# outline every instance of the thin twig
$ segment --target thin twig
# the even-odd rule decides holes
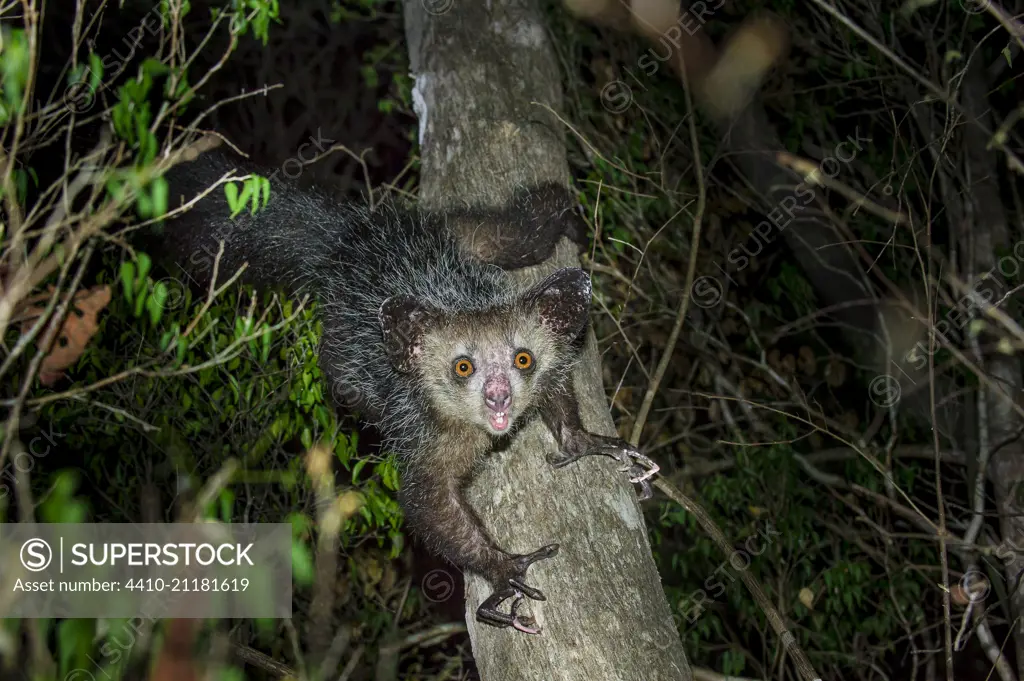
[[[643,429],[658,389],[672,358],[688,309],[696,270],[702,222],[706,206],[706,187],[698,137],[696,126],[696,116],[685,69],[681,63],[679,70],[682,75],[684,95],[686,99],[689,122],[690,140],[694,159],[695,175],[698,191],[697,204],[694,213],[688,267],[683,293],[674,324],[653,378],[649,384],[632,430],[629,442],[635,447],[639,444]],[[679,59],[683,58],[680,52]]]

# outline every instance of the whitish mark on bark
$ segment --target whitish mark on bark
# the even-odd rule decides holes
[[[458,127],[451,128],[451,136],[445,154],[446,163],[450,163],[460,152],[460,142],[462,135]]]
[[[428,109],[427,100],[432,83],[429,74],[421,73],[414,76],[415,83],[411,93],[413,102],[413,108],[419,122],[418,139],[420,147],[425,146],[425,137],[428,121]]]
[[[510,44],[531,49],[536,49],[544,46],[546,36],[542,27],[536,23],[523,21],[514,23],[510,26],[507,22],[497,21],[491,26],[495,34],[504,36]]]
[[[620,488],[614,494],[610,494],[605,497],[609,506],[613,509],[631,531],[643,532],[645,530],[640,517],[636,510],[636,505],[633,500],[627,497],[627,490]]]

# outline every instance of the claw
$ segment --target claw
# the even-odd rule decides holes
[[[496,576],[492,577],[492,583],[500,587],[478,607],[477,614],[479,620],[498,627],[511,627],[520,632],[535,635],[540,633],[532,618],[518,615],[518,608],[525,597],[540,601],[547,600],[542,591],[526,584],[525,574],[530,565],[537,561],[549,558],[557,554],[559,549],[559,544],[550,544],[530,554],[514,556],[509,559],[510,571],[505,573],[500,579]],[[508,613],[499,612],[498,607],[509,598],[514,598]]]
[[[623,442],[607,445],[602,449],[621,462],[623,465],[618,472],[630,472],[630,483],[636,484],[645,483],[660,472],[660,466],[650,458],[640,453],[626,443]]]
[[[639,501],[645,501],[651,498],[653,494],[651,486],[649,482],[645,480],[641,483],[641,491],[638,497]]]
[[[556,455],[548,457],[549,464],[559,468],[574,462],[585,456],[600,455],[613,458],[622,465],[617,469],[619,473],[628,473],[630,482],[641,485],[641,492],[639,497],[641,501],[651,498],[652,494],[649,481],[660,472],[660,466],[654,461],[641,453],[623,439],[597,435],[585,432],[577,432],[569,441],[568,445]]]
[[[511,627],[518,631],[528,634],[537,635],[542,631],[536,626],[532,617],[518,615],[518,609],[525,595],[521,593],[510,589],[502,592],[495,592],[478,608],[477,615],[479,620],[497,627]],[[509,598],[514,598],[508,614],[496,610],[498,606]]]
[[[639,476],[629,478],[632,483],[641,483],[649,480],[660,471],[660,466],[657,464],[648,460],[645,464],[649,466],[648,471]]]
[[[539,635],[542,631],[538,628],[530,628],[523,624],[518,618],[513,619],[512,626],[517,630],[524,633],[534,635]]]
[[[527,596],[533,600],[544,601],[547,599],[540,590],[529,586],[519,579],[511,579],[509,583],[517,590],[518,600],[521,600],[524,595]]]
[[[524,597],[523,594],[517,594],[515,599],[510,607],[510,614],[512,617],[512,627],[521,632],[533,635],[539,635],[541,631],[539,627],[535,627],[534,620],[530,617],[525,617],[521,618],[518,614],[518,608]]]

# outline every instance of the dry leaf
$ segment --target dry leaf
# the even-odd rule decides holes
[[[803,373],[808,377],[813,376],[816,370],[816,358],[812,349],[808,346],[801,346],[798,355],[798,366]]]
[[[804,587],[800,591],[798,595],[799,600],[803,605],[809,609],[813,608],[814,597],[814,593],[808,588]]]
[[[388,594],[393,590],[398,579],[397,574],[391,563],[383,563],[383,575],[381,580],[379,589],[382,594]]]
[[[845,382],[846,374],[846,366],[838,357],[834,356],[830,358],[825,371],[826,382],[833,387],[839,387]]]
[[[39,369],[39,379],[42,384],[47,386],[51,385],[63,376],[63,372],[77,361],[84,352],[89,341],[98,329],[97,314],[108,305],[111,299],[110,286],[102,285],[76,292],[73,298],[71,307],[53,344],[47,351]],[[21,333],[27,333],[35,321],[45,310],[45,305],[33,305],[25,311],[25,317],[21,325]],[[33,303],[48,299],[51,293],[46,293],[32,298]]]
[[[349,578],[346,572],[340,572],[335,583],[335,602],[338,607],[346,604],[350,601],[352,592]]]
[[[378,584],[383,577],[383,569],[380,563],[375,558],[369,557],[362,562],[361,566],[364,579],[364,587],[368,589]]]
[[[792,375],[795,373],[796,365],[796,358],[792,355],[788,354],[783,357],[782,364],[784,374],[788,375]]]
[[[966,606],[971,600],[967,592],[962,585],[958,584],[950,585],[950,594],[952,603],[957,606],[962,607]]]
[[[957,605],[962,607],[972,603],[977,604],[985,600],[991,588],[989,581],[984,574],[971,568],[963,576],[957,584],[950,586],[951,600]]]
[[[199,670],[191,649],[197,634],[196,620],[188,619],[170,619],[165,630],[163,644],[150,676],[150,681],[197,681],[200,677]]]
[[[725,196],[715,202],[720,212],[727,214],[745,214],[749,209],[747,202],[741,198],[731,196]]]

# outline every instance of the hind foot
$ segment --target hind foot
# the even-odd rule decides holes
[[[535,562],[552,557],[558,553],[559,544],[550,544],[530,554],[513,556],[501,567],[498,575],[491,580],[496,589],[477,609],[477,620],[499,628],[510,627],[527,634],[539,634],[540,630],[531,616],[519,616],[518,609],[525,596],[538,601],[547,600],[540,590],[525,584],[526,570]],[[501,612],[497,607],[510,598],[514,598],[508,613]]]

